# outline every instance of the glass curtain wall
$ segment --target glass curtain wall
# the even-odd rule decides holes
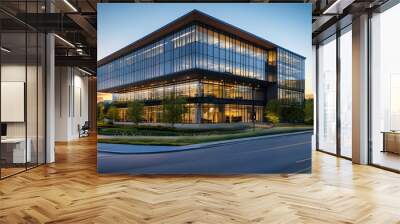
[[[199,107],[194,104],[186,104],[187,112],[183,116],[183,123],[195,123],[196,107],[201,108],[202,115],[201,116],[201,123],[224,123],[247,122],[252,122],[252,105],[224,104],[201,104]],[[144,122],[155,123],[162,122],[162,105],[158,105],[154,106],[144,106]],[[254,110],[256,115],[255,121],[262,121],[263,111],[263,106],[255,106]],[[121,108],[123,109],[119,109],[122,120],[126,121],[126,108]]]
[[[267,56],[267,51],[256,46],[240,40],[230,35],[225,34],[197,24],[196,29],[196,67],[213,71],[222,72],[227,72],[235,75],[262,80],[265,80]]]
[[[304,87],[305,75],[304,70],[305,62],[303,58],[284,49],[278,48],[277,52],[278,56],[277,70],[278,88],[278,99],[284,104],[290,104],[294,103],[299,105],[303,105],[304,101]]]
[[[331,153],[336,154],[336,106],[336,97],[337,93],[336,88],[336,36],[334,35],[319,45],[318,50],[318,91],[318,123],[318,149]]]
[[[253,100],[253,88],[250,86],[235,84],[231,84],[219,81],[204,80],[200,81],[192,81],[181,83],[169,84],[162,86],[156,86],[140,89],[125,93],[113,93],[113,100],[125,102],[126,101],[141,100],[145,101],[150,100],[161,100],[173,93],[174,93],[178,96],[182,96],[190,98],[197,97],[212,97],[222,99],[252,100]],[[260,88],[254,88],[255,92],[254,99],[260,101],[264,100],[263,90]]]
[[[371,51],[372,60],[371,67],[372,65],[371,79],[370,116],[371,126],[370,135],[372,143],[372,151],[370,155],[373,164],[397,170],[400,170],[400,102],[399,98],[400,94],[400,65],[398,55],[400,51],[400,34],[398,31],[398,21],[400,21],[400,3],[379,14],[372,15],[371,23],[372,47]]]
[[[340,152],[342,156],[350,158],[352,157],[352,34],[351,25],[341,31],[340,42],[340,102]]]
[[[44,71],[45,59],[45,35],[27,25],[16,21],[15,19],[4,14],[0,13],[1,20],[6,19],[13,22],[12,31],[7,25],[7,23],[1,23],[0,32],[0,38],[1,56],[0,58],[1,104],[0,108],[1,114],[0,174],[0,177],[3,178],[39,165],[45,162],[45,79]],[[24,2],[16,4],[21,13],[39,13],[43,11],[41,7],[45,1]],[[1,2],[0,7],[4,4],[13,4],[13,2]]]
[[[193,68],[200,68],[218,72],[227,72],[235,75],[262,80],[265,80],[267,56],[267,51],[254,45],[245,42],[233,37],[200,25],[192,25],[158,41],[102,66],[98,68],[98,87],[99,91],[161,76]]]
[[[225,114],[224,112],[225,121],[226,123],[245,122],[252,122],[252,106],[250,105],[242,105],[226,104],[224,108]],[[262,121],[262,115],[263,107],[261,106],[256,106],[254,107],[255,115],[255,121]]]

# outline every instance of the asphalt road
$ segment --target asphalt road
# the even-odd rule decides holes
[[[103,173],[119,173],[142,174],[232,174],[255,173],[306,173],[311,171],[311,133],[303,133],[290,135],[256,139],[257,140],[242,141],[220,145],[210,146],[205,148],[176,152],[144,154],[121,154],[98,152],[98,172]]]

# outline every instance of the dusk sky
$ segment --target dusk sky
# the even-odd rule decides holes
[[[311,43],[312,39],[311,23],[312,19],[311,8],[311,4],[305,3],[296,4],[292,3],[289,4],[247,3],[137,3],[102,3],[98,5],[98,17],[97,54],[98,60],[141,38],[183,15],[195,9],[199,10],[216,18],[224,21],[276,44],[306,57],[306,95],[311,93],[311,64],[312,47]]]

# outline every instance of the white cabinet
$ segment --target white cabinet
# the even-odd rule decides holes
[[[1,144],[5,144],[9,147],[12,147],[12,162],[17,164],[18,163],[32,162],[31,161],[32,154],[31,151],[31,147],[32,143],[31,139],[27,139],[26,143],[24,138],[11,138],[7,139],[3,139],[1,140]],[[27,146],[25,151],[25,145],[27,142]]]

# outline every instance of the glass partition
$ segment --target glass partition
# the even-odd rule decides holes
[[[0,151],[0,178],[4,178],[36,166],[45,163],[45,59],[45,35],[9,15],[0,13],[0,49],[1,53],[0,62],[0,88],[1,92],[0,103],[1,138]],[[39,6],[43,5],[43,1],[36,1],[34,2],[18,2],[18,4],[13,4],[16,2],[1,2],[0,7],[9,4],[16,6],[17,13],[39,13],[44,10]]]
[[[1,145],[1,176],[4,177],[26,170],[26,162],[30,162],[31,157],[30,144],[32,142],[27,142],[26,109],[25,111],[26,87],[26,77],[27,73],[26,60],[27,55],[26,48],[26,32],[3,33],[1,35],[1,84],[1,104],[0,108],[1,112],[1,124],[2,128]]]

